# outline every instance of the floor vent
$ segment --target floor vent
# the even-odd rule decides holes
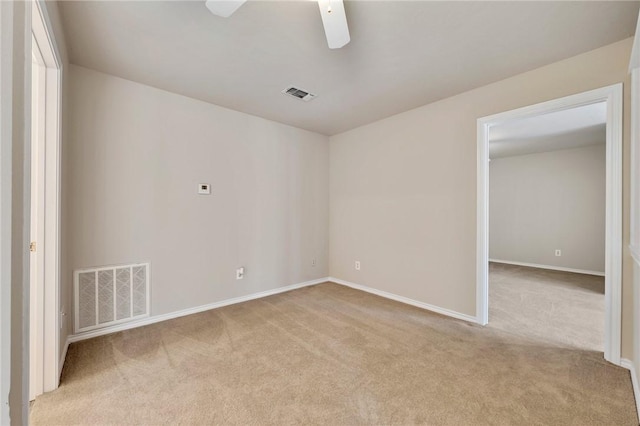
[[[76,270],[74,273],[75,321],[75,333],[107,327],[149,316],[149,263]]]

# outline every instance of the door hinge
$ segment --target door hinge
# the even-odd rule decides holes
[[[35,252],[36,250],[36,242],[31,242],[29,246],[30,253],[31,252]]]

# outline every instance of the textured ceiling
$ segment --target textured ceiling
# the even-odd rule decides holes
[[[317,4],[311,1],[248,1],[230,19],[217,17],[208,12],[203,1],[137,2],[70,1],[60,3],[72,63],[240,111],[324,134],[331,135],[632,36],[640,2],[496,2],[346,1],[345,5],[352,42],[342,49],[328,50]],[[289,85],[295,85],[319,96],[307,104],[279,93]]]

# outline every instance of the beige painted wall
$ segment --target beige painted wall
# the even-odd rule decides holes
[[[475,317],[476,299],[476,126],[478,118],[620,82],[624,82],[624,227],[622,357],[632,357],[632,264],[628,249],[629,239],[629,84],[628,63],[633,39],[623,41],[458,95],[331,137],[330,142],[330,191],[331,195],[330,260],[332,276],[410,298]],[[353,266],[355,260],[362,261],[362,270],[356,271]]]
[[[328,137],[220,107],[72,65],[70,69],[70,114],[64,158],[65,221],[69,270],[88,267],[150,261],[151,265],[151,314],[158,315],[328,276]],[[197,183],[211,183],[213,195],[197,195]],[[246,268],[245,279],[235,280],[235,269],[241,266]]]
[[[20,425],[28,423],[29,307],[29,258],[27,249],[29,240],[30,182],[30,116],[27,112],[31,107],[30,97],[31,89],[30,77],[31,69],[30,51],[31,45],[31,2],[0,2],[0,84],[0,193],[2,201],[0,207],[0,425]]]
[[[606,146],[602,145],[492,159],[489,169],[489,255],[491,259],[567,268],[604,273],[605,251]],[[560,248],[562,256],[556,257],[554,251]]]

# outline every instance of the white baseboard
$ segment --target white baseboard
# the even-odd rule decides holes
[[[160,315],[152,316],[128,323],[125,323],[102,329],[97,329],[68,336],[67,342],[71,343],[99,336],[144,326],[172,319],[205,311],[261,298],[305,287],[322,283],[329,281],[328,277],[318,279],[277,288],[221,301]]]
[[[349,287],[396,301],[421,308],[427,310],[440,314],[472,323],[478,323],[477,318],[469,315],[464,314],[454,311],[425,303],[384,291],[332,277],[326,279],[331,282]]]
[[[561,267],[557,266],[536,264],[530,263],[510,261],[505,260],[493,259],[489,258],[489,262],[505,264],[543,269],[584,274],[590,275],[601,276],[605,276],[605,272],[578,269]]]
[[[61,355],[58,366],[58,384],[59,384],[63,368],[67,353],[70,343],[70,336],[68,336],[65,342]]]
[[[633,362],[627,359],[622,358],[621,361],[620,366],[629,370],[631,377],[634,394],[636,406],[638,417],[640,420],[640,388],[635,368]]]
[[[475,317],[432,305],[394,294],[332,277],[326,277],[313,280],[234,298],[160,315],[152,316],[128,323],[124,323],[101,329],[97,329],[68,336],[61,360],[62,367],[68,346],[71,343],[87,339],[156,323],[213,309],[257,299],[329,281],[380,296],[389,299],[417,307],[450,317],[473,323],[479,323]]]

